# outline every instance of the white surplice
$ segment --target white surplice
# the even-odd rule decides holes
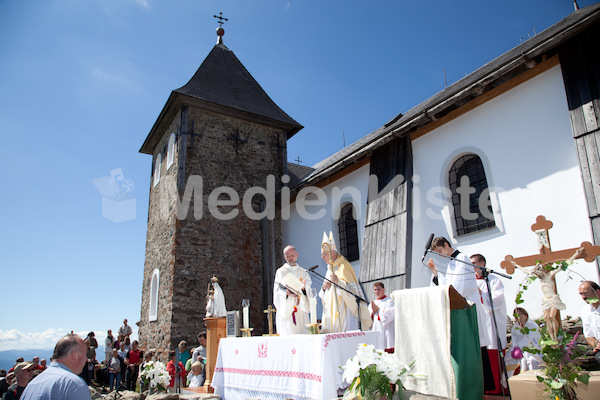
[[[371,303],[368,307],[370,315],[373,321],[372,329],[370,330],[382,332],[384,340],[384,349],[390,349],[395,347],[395,332],[394,317],[395,313],[394,306],[394,300],[388,296],[384,296],[383,298],[374,300],[375,305],[379,308],[378,312],[374,315]]]
[[[297,264],[293,266],[286,263],[276,271],[274,283],[273,302],[276,309],[276,321],[277,333],[283,336],[293,334],[303,334],[308,332],[307,324],[310,322],[309,315],[309,302],[306,294],[310,293],[311,284],[311,280],[308,272]],[[300,293],[300,297],[288,296],[286,290],[279,285],[284,281],[283,276],[290,273],[304,283],[305,288],[305,292]]]
[[[504,294],[504,287],[500,279],[493,275],[488,275],[495,315],[499,333],[500,333],[501,345],[503,349],[506,348],[507,342],[507,315],[506,304]],[[486,283],[484,279],[477,279],[477,284],[480,290],[483,301],[486,319],[486,326],[490,343],[487,349],[497,349],[497,340],[496,331],[494,328],[494,324],[491,304]]]

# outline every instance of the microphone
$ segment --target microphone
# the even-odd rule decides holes
[[[434,234],[432,233],[429,238],[425,246],[425,250],[423,256],[422,261],[424,260],[426,256],[430,249],[434,236]]]
[[[313,271],[318,268],[318,265],[316,265],[308,269],[308,271]]]

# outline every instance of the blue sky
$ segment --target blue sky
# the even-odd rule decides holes
[[[66,331],[86,332],[93,330],[102,335],[109,327],[116,331],[125,317],[133,324],[140,318],[141,286],[144,258],[151,157],[138,151],[172,90],[185,85],[216,43],[214,14],[222,11],[226,18],[224,41],[277,104],[305,128],[288,142],[288,156],[310,166],[341,149],[345,140],[348,145],[444,88],[444,69],[449,85],[573,12],[572,0],[490,1],[456,0],[407,1],[218,0],[0,0],[0,130],[4,151],[3,194],[0,198],[0,268],[2,275],[0,333],[0,350],[49,347]],[[118,224],[102,216],[102,198],[92,180],[108,177],[117,168],[135,185],[128,195],[135,203],[136,217]],[[581,7],[593,4],[594,0],[578,0]]]

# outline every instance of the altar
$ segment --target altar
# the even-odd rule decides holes
[[[230,400],[253,398],[268,399],[337,399],[337,390],[349,386],[342,379],[342,371],[339,367],[344,365],[348,359],[354,356],[358,345],[362,343],[371,344],[378,348],[383,348],[383,338],[380,332],[351,331],[344,333],[309,335],[271,336],[260,336],[244,338],[223,338],[220,342],[212,384],[216,394],[225,399]]]

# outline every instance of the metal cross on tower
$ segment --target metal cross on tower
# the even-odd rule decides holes
[[[218,19],[218,22],[221,27],[224,23],[224,21],[228,21],[228,19],[223,17],[222,16],[222,12],[219,12],[219,15],[213,15],[214,18]]]

